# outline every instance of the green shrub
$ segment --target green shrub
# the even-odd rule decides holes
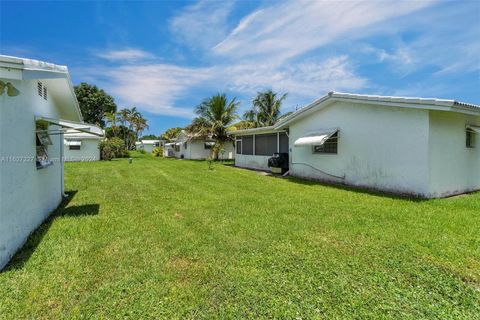
[[[161,147],[157,147],[152,150],[152,155],[156,157],[163,156],[163,148]]]
[[[137,149],[137,151],[141,154],[146,154],[147,152],[143,149]]]
[[[100,148],[101,159],[104,160],[110,160],[114,158],[119,158],[128,157],[130,153],[126,149],[123,140],[117,137],[116,137],[103,141],[101,141],[99,146]]]
[[[114,159],[114,153],[110,145],[109,146],[106,142],[102,141],[101,143],[100,141],[100,154],[101,160],[111,160],[113,157]]]

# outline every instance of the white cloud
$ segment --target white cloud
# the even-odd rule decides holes
[[[258,91],[270,88],[280,92],[288,92],[292,96],[309,99],[313,99],[331,90],[356,90],[365,87],[367,80],[355,74],[354,68],[350,63],[347,56],[335,56],[322,61],[306,61],[293,65],[260,64],[254,63],[224,64],[206,68],[182,67],[174,65],[155,63],[140,65],[127,64],[109,67],[97,67],[82,72],[95,82],[99,83],[115,96],[120,105],[135,106],[142,110],[157,114],[171,115],[189,118],[193,117],[193,105],[187,106],[178,106],[178,101],[187,96],[191,97],[193,91],[206,91],[212,93],[219,91],[229,91],[236,95],[243,95],[252,96]],[[204,96],[199,96],[196,103],[200,103]]]
[[[211,47],[226,36],[228,24],[227,21],[234,4],[232,1],[219,1],[203,0],[187,7],[176,16],[171,19],[169,23],[171,32],[182,42],[191,47],[203,49]]]
[[[152,58],[153,54],[142,50],[131,48],[124,48],[126,49],[112,50],[108,50],[95,53],[100,58],[111,61],[137,61],[141,59]]]
[[[257,56],[267,56],[271,59],[283,60],[294,57],[339,39],[347,37],[358,37],[362,32],[367,33],[369,27],[381,22],[410,13],[430,5],[432,1],[303,1],[289,1],[281,5],[272,5],[256,11],[244,18],[228,37],[214,47],[216,54],[239,58]]]
[[[139,66],[127,65],[104,69],[103,76],[108,78],[110,92],[119,98],[120,102],[126,105],[133,105],[152,113],[179,116],[188,118],[192,116],[192,105],[185,108],[175,106],[175,101],[183,97],[192,87],[200,85],[204,81],[210,79],[211,75],[208,68],[186,68],[173,65],[163,64],[149,64]]]
[[[251,94],[267,88],[271,88],[277,91],[284,92],[310,98],[318,97],[328,91],[335,90],[356,90],[365,87],[367,80],[356,75],[354,68],[350,63],[346,55],[336,56],[320,61],[306,61],[295,64],[284,65],[268,64],[241,64],[232,66],[226,69],[224,73],[228,75],[227,81],[229,87],[232,91],[236,91]]]
[[[471,40],[478,36],[478,31],[467,32],[464,26],[436,23],[448,20],[430,12],[427,16],[421,9],[431,4],[431,1],[295,1],[291,1],[280,4],[268,2],[269,6],[255,11],[243,18],[231,32],[227,33],[227,20],[232,9],[232,2],[224,3],[201,1],[188,7],[170,21],[170,29],[180,40],[210,56],[201,67],[190,67],[159,63],[159,58],[138,49],[130,48],[131,56],[125,55],[116,59],[121,65],[106,67],[101,71],[95,70],[97,77],[104,78],[108,89],[125,105],[134,105],[148,112],[192,118],[194,105],[185,106],[181,102],[185,100],[200,102],[206,94],[222,91],[242,97],[251,97],[258,91],[270,88],[276,91],[290,93],[286,105],[315,99],[331,90],[345,91],[374,90],[380,89],[385,94],[395,93],[392,87],[383,87],[358,74],[357,64],[365,62],[359,60],[357,53],[364,54],[386,64],[385,72],[397,72],[404,76],[430,64],[436,66],[439,74],[468,69],[479,70],[478,56],[480,52],[479,43]],[[335,54],[326,50],[317,56],[310,50],[321,48],[339,39],[347,39],[343,46],[335,47]],[[426,86],[413,84],[409,86],[397,85],[397,94],[422,92]],[[379,34],[389,39],[385,42],[376,41],[365,49],[359,43]],[[403,40],[399,33],[416,29],[415,37]],[[147,62],[132,63],[144,53],[150,58]],[[456,37],[443,37],[447,31],[454,33]],[[109,60],[113,60],[121,54],[112,54]],[[439,85],[432,93],[444,88]],[[458,11],[455,16],[462,16],[463,12]]]

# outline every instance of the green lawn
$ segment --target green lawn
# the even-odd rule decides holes
[[[72,163],[66,165],[66,187],[70,192],[70,201],[37,231],[0,277],[0,318],[223,318],[442,318],[480,318],[480,193],[443,200],[415,201],[312,183],[300,180],[275,178],[217,163],[209,170],[206,162],[165,159],[138,156],[130,165],[126,159],[93,163]]]

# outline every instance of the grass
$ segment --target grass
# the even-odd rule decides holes
[[[318,184],[295,179],[280,179],[216,163],[211,171],[205,162],[153,158],[148,155],[137,155],[132,164],[125,159],[108,162],[66,164],[66,187],[71,197],[33,235],[4,272],[0,273],[0,318],[239,318],[456,318],[480,318],[480,193],[443,200],[416,201]]]

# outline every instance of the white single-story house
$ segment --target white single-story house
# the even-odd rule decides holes
[[[0,205],[0,269],[4,267],[13,255],[24,243],[28,237],[61,202],[64,194],[63,148],[64,144],[64,128],[74,129],[99,134],[104,132],[91,132],[89,127],[82,123],[82,117],[67,68],[63,66],[32,60],[0,55]]]
[[[136,147],[136,150],[145,150],[146,152],[150,153],[154,150],[152,149],[159,147],[164,148],[165,140],[140,140],[135,143]]]
[[[173,157],[181,159],[203,160],[209,158],[212,153],[212,149],[216,142],[213,139],[191,135],[184,130],[182,130],[175,141],[165,144],[164,153],[164,157]],[[234,159],[234,143],[228,142],[221,147],[219,155],[219,159]]]
[[[331,92],[325,96],[287,116],[271,127],[232,131],[236,141],[235,166],[264,170],[268,168],[267,161],[273,151],[288,152],[289,174],[296,177],[329,182],[427,198],[450,196],[480,189],[480,106],[451,100],[422,98],[394,97]]]
[[[93,134],[72,129],[68,129],[64,134],[64,161],[96,161],[100,160],[100,150],[99,145],[100,141],[104,139],[104,136]],[[96,132],[103,131],[102,129],[93,125],[86,125],[90,127],[90,131],[94,131]]]

